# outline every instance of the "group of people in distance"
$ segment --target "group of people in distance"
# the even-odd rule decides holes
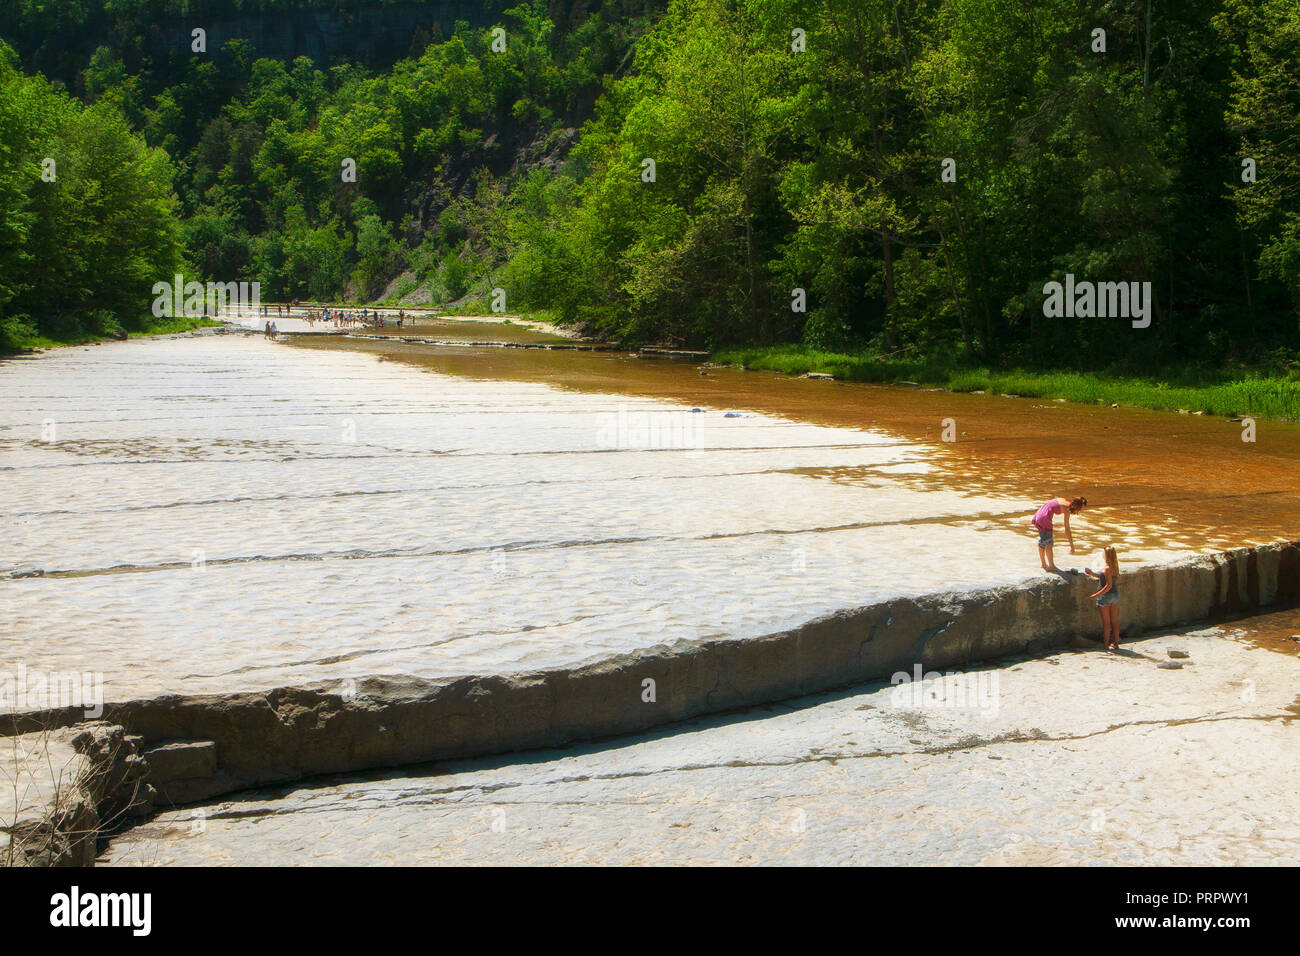
[[[312,328],[318,320],[338,328],[359,326],[380,329],[385,328],[385,319],[377,310],[368,308],[357,310],[342,310],[326,307],[319,309],[307,309],[303,316]],[[297,299],[290,304],[262,304],[260,311],[262,316],[277,315],[289,316],[300,306]],[[401,309],[396,316],[395,323],[397,328],[401,329],[406,321],[405,311]],[[273,322],[267,322],[267,327],[274,326]]]
[[[1114,546],[1108,546],[1103,551],[1105,568],[1099,571],[1084,567],[1085,574],[1098,579],[1098,588],[1090,597],[1094,599],[1100,615],[1103,645],[1107,650],[1119,648],[1118,608],[1118,560]],[[1038,550],[1043,570],[1060,573],[1053,560],[1053,522],[1055,514],[1061,514],[1071,554],[1076,554],[1069,518],[1083,511],[1087,506],[1087,498],[1079,497],[1071,499],[1053,497],[1044,502],[1037,510],[1030,522],[1038,533]]]
[[[377,311],[366,308],[359,310],[339,310],[326,307],[321,309],[309,309],[303,314],[309,326],[313,328],[317,321],[334,325],[337,329],[359,325],[365,327],[384,328],[384,320]],[[261,310],[263,315],[269,315],[269,309],[274,308],[277,315],[291,315],[289,306],[276,305],[272,306],[263,305]],[[269,338],[277,334],[276,323],[269,319],[265,324],[265,333]],[[404,312],[399,312],[396,322],[398,328],[402,327],[405,316]],[[297,307],[296,299],[292,306]]]
[[[385,328],[385,320],[378,311],[367,308],[359,310],[339,310],[326,307],[319,310],[309,310],[305,315],[310,327],[318,320],[338,328],[358,326],[380,329]],[[397,328],[402,329],[406,318],[404,311],[399,311],[395,321]]]

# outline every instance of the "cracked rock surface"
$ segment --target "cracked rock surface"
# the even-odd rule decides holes
[[[938,682],[876,684],[682,723],[646,734],[562,749],[314,780],[165,812],[115,838],[100,860],[111,865],[484,864],[1072,864],[1231,865],[1300,863],[1300,826],[1292,809],[1300,784],[1300,612],[1286,610],[1228,625],[1157,634],[1108,654],[1092,647],[975,670]],[[1187,653],[1179,670],[1160,669],[1171,647]]]

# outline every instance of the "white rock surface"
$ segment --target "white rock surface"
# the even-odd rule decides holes
[[[367,777],[331,778],[170,812],[115,839],[103,860],[113,865],[480,864],[965,864],[1283,865],[1300,863],[1300,824],[1294,814],[1294,794],[1300,791],[1300,711],[1297,707],[1300,661],[1293,650],[1262,650],[1249,635],[1277,621],[1264,618],[1227,627],[1160,635],[1127,645],[1121,653],[1074,651],[965,674],[987,707],[912,706],[881,685],[689,722],[654,734],[547,752],[418,768]],[[1181,671],[1157,669],[1171,645],[1191,654]],[[1282,623],[1300,626],[1294,611]]]
[[[665,640],[721,634],[743,637],[787,629],[827,612],[895,597],[1013,583],[1038,575],[1025,499],[935,490],[923,480],[935,447],[875,430],[816,426],[765,415],[724,418],[725,410],[516,382],[457,378],[346,351],[294,349],[241,333],[64,349],[0,366],[0,463],[6,490],[0,518],[0,585],[0,669],[101,675],[108,701],[161,693],[242,690],[377,674],[460,675],[568,664]],[[1125,552],[1126,567],[1187,552],[1177,546]],[[853,480],[827,480],[807,470],[848,474]]]

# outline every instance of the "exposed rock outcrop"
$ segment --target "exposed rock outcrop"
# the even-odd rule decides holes
[[[571,741],[625,734],[707,713],[735,709],[877,680],[920,666],[926,671],[958,668],[1008,655],[1042,652],[1096,633],[1090,581],[1080,574],[1017,586],[898,600],[836,612],[787,631],[746,639],[679,640],[578,665],[523,673],[444,679],[385,677],[243,694],[161,697],[109,705],[102,720],[77,736],[77,748],[96,768],[81,786],[88,805],[106,825],[157,805],[189,803],[236,790],[288,782],[307,776],[562,745]],[[1287,543],[1233,551],[1125,573],[1122,621],[1126,638],[1147,629],[1219,618],[1300,599],[1300,543]],[[85,827],[89,810],[73,800],[53,831]],[[50,860],[84,859],[84,845],[51,849]],[[77,711],[27,715],[31,722],[77,721]]]

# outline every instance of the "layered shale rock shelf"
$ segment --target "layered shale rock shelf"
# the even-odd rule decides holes
[[[1027,586],[901,599],[832,614],[793,629],[744,640],[686,640],[610,656],[576,667],[439,680],[384,677],[244,694],[162,697],[111,704],[82,734],[79,749],[101,754],[96,778],[113,782],[96,788],[74,787],[87,810],[74,819],[82,831],[99,820],[133,819],[158,807],[206,800],[216,795],[318,775],[556,746],[578,740],[627,734],[713,712],[728,711],[905,674],[951,670],[1009,655],[1039,654],[1095,632],[1095,612],[1083,588],[1069,578]],[[1294,603],[1300,595],[1300,543],[1237,550],[1140,570],[1124,577],[1126,637],[1152,629]],[[68,709],[20,715],[7,724],[8,733],[23,735],[79,723],[80,711]],[[66,819],[67,796],[50,802],[50,820]],[[25,830],[58,830],[60,824],[29,821]]]
[[[481,865],[920,864],[1276,865],[1300,860],[1300,829],[1293,803],[1300,786],[1300,698],[1300,607],[1217,624],[1163,628],[1108,654],[1081,648],[1000,660],[944,678],[944,693],[916,695],[917,686],[879,682],[693,719],[628,736],[545,750],[335,775],[240,793],[162,812],[112,837],[96,865]]]
[[[1101,546],[1115,544],[1124,570],[1237,547],[1300,538],[1294,471],[1300,429],[1264,424],[1258,445],[1244,445],[1232,424],[1170,417],[778,379],[593,353],[432,347],[366,341],[347,349],[276,344],[260,337],[207,336],[56,351],[0,365],[0,464],[7,494],[0,506],[0,670],[96,675],[108,700],[258,691],[375,676],[442,678],[563,668],[673,639],[751,638],[790,630],[816,617],[891,599],[1042,582],[1028,515],[1051,490],[1087,493],[1095,505],[1074,521],[1079,556],[1056,555],[1063,567],[1097,563]],[[959,422],[958,442],[940,442],[937,428],[947,415]],[[1096,443],[1109,427],[1124,441]]]
[[[1254,446],[1229,422],[767,377],[603,353],[437,346],[319,337],[291,347],[257,336],[207,334],[59,350],[0,364],[0,464],[7,492],[0,513],[0,676],[44,677],[108,703],[101,714],[87,699],[8,703],[7,737],[49,735],[65,774],[27,784],[0,824],[23,836],[22,860],[78,859],[84,834],[158,807],[322,773],[524,749],[611,735],[923,668],[944,668],[1047,648],[1096,631],[1088,578],[1040,573],[1028,514],[1051,491],[1085,492],[1095,505],[1074,521],[1078,557],[1058,546],[1061,567],[1096,565],[1098,548],[1113,543],[1121,554],[1126,631],[1236,614],[1295,598],[1300,514],[1293,487],[1300,428],[1265,422]],[[957,420],[957,442],[938,440],[944,418]]]

